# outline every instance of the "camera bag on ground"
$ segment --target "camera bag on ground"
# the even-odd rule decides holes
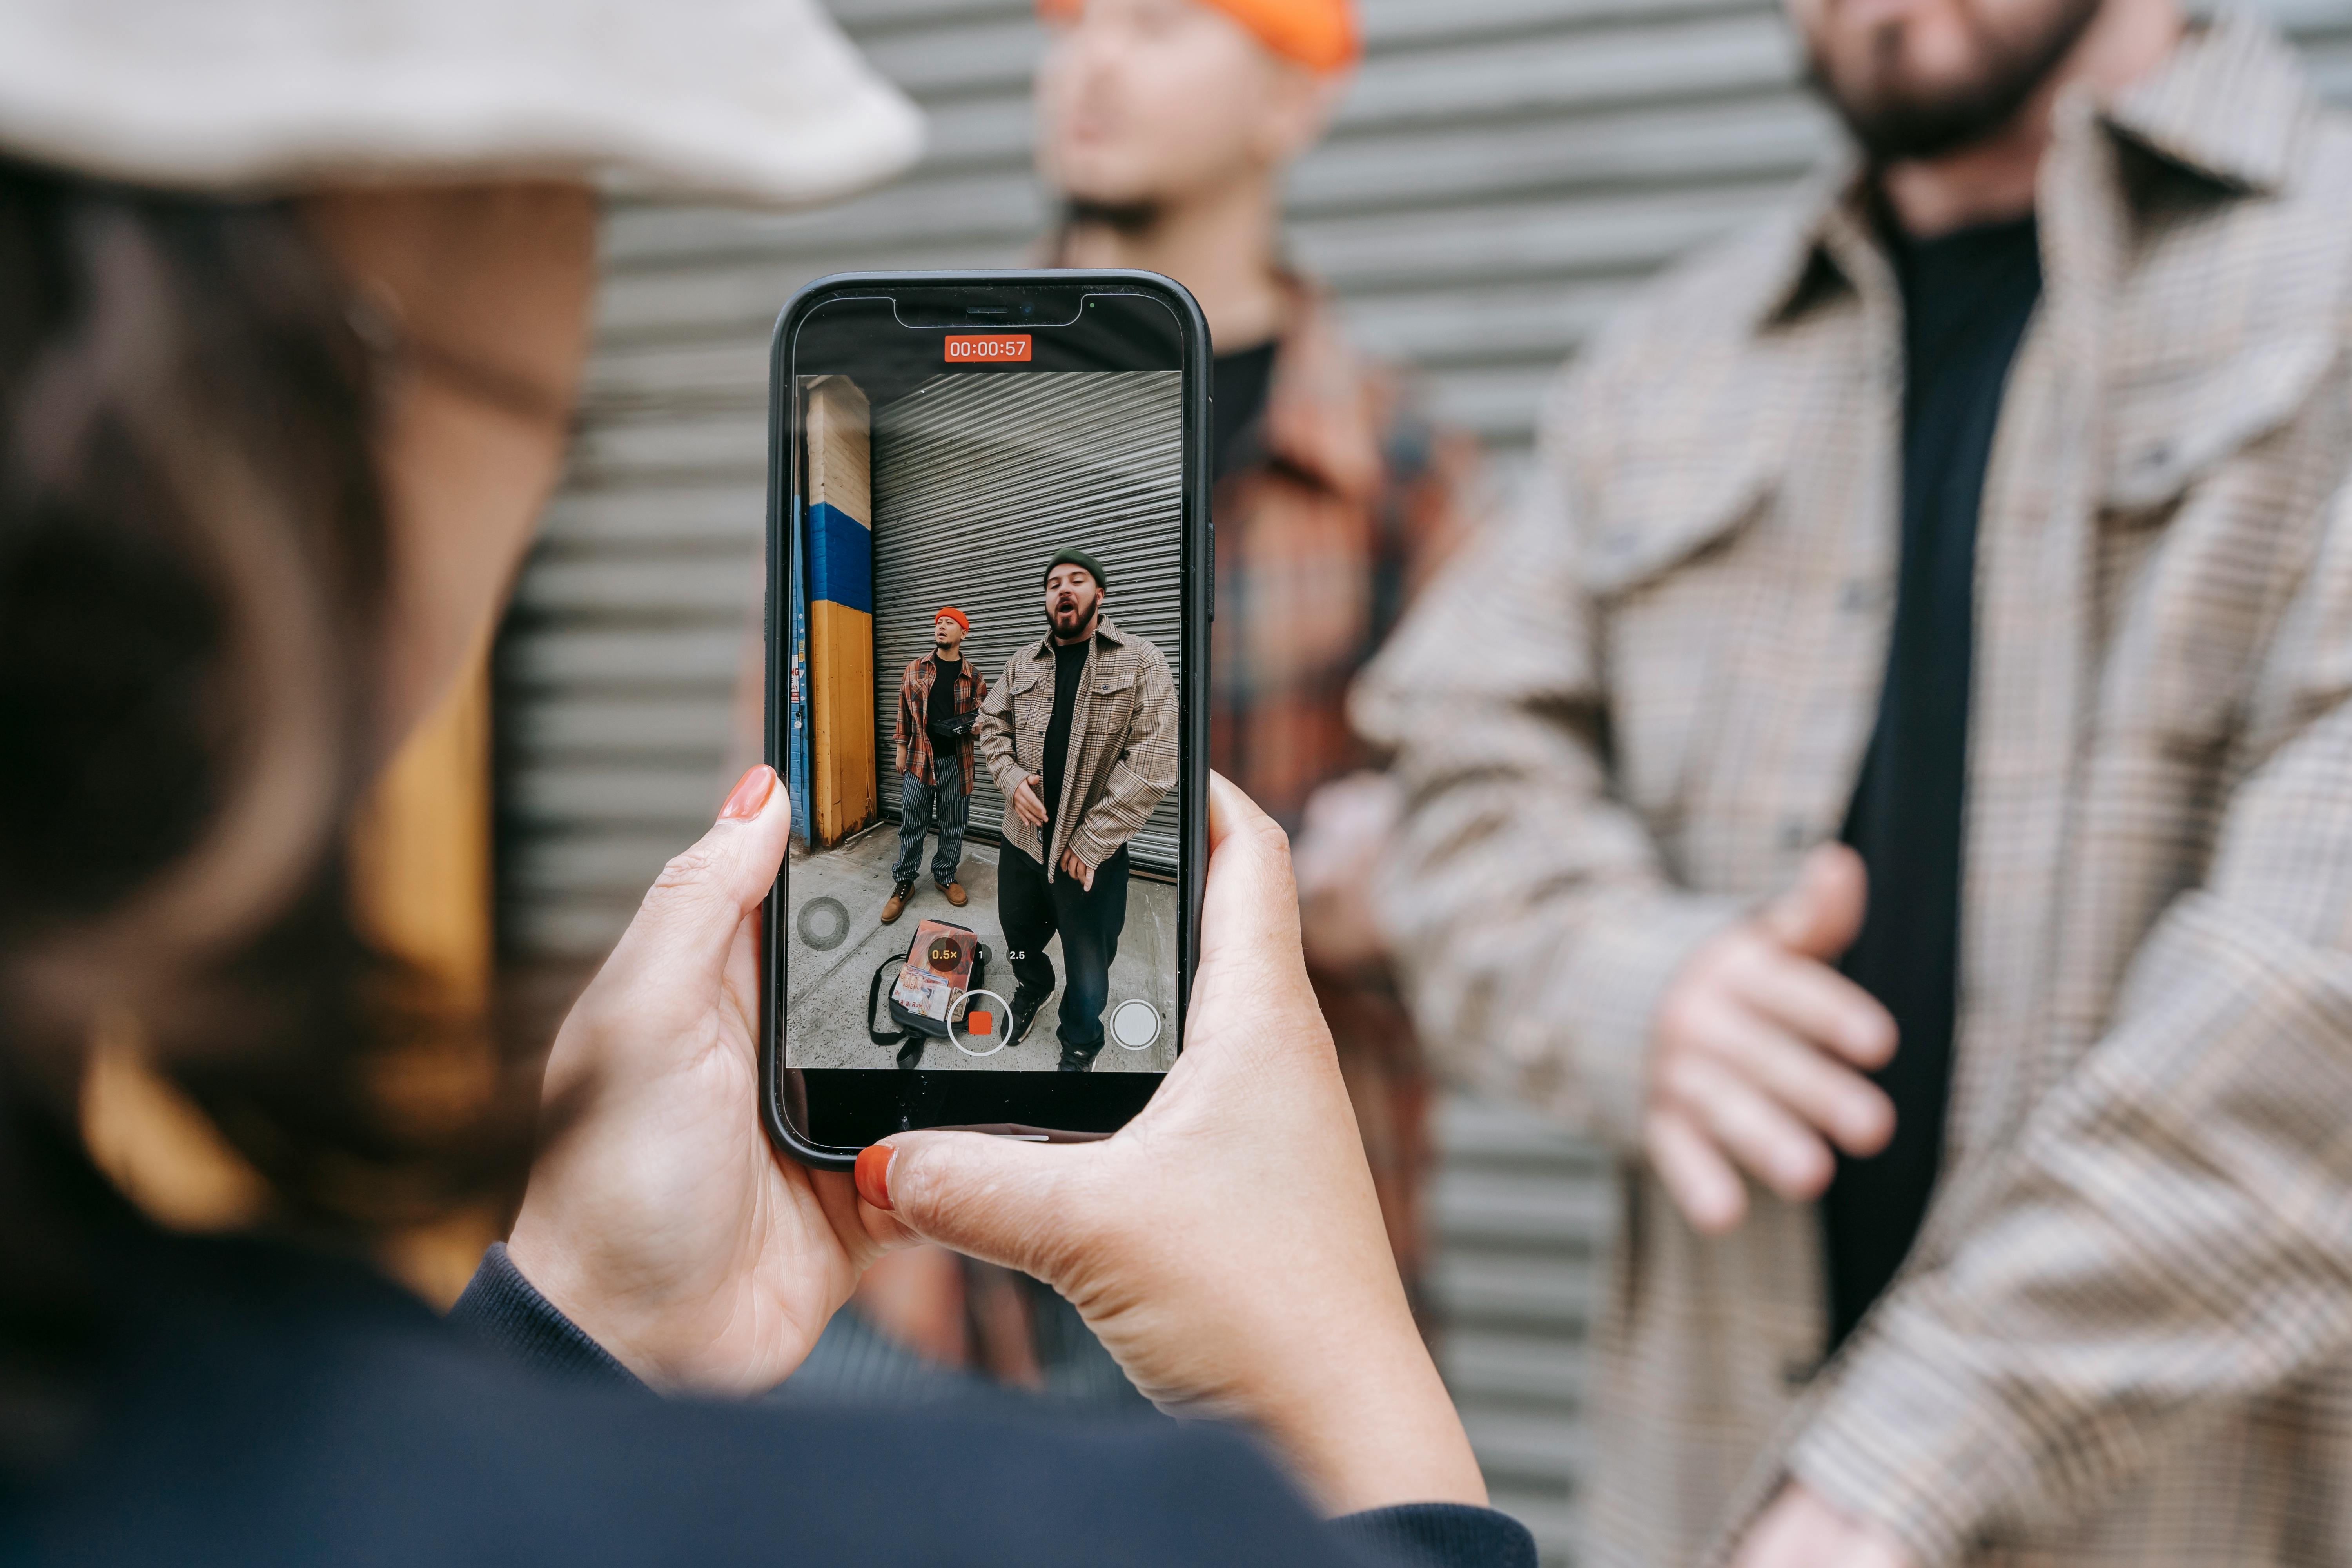
[[[885,959],[875,971],[870,984],[867,1014],[869,1035],[876,1045],[900,1047],[899,1066],[912,1067],[928,1038],[952,1039],[949,1019],[954,1004],[964,992],[983,988],[989,951],[971,929],[943,921],[926,919],[918,923],[906,954]],[[895,964],[899,973],[888,990],[887,1010],[891,1029],[875,1027],[875,1012],[884,998],[884,980]]]

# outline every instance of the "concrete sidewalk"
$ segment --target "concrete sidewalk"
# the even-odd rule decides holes
[[[785,952],[788,1003],[786,1060],[791,1068],[896,1068],[895,1050],[871,1042],[865,1017],[871,979],[884,959],[903,956],[920,920],[934,917],[979,932],[991,955],[983,987],[1010,1000],[1013,986],[997,910],[997,846],[967,843],[960,878],[971,898],[961,910],[950,905],[928,877],[928,862],[898,921],[881,926],[879,913],[894,885],[890,868],[898,849],[897,824],[886,820],[830,850],[810,853],[796,842],[790,858],[788,885],[792,918]],[[1179,900],[1176,886],[1130,876],[1127,921],[1109,978],[1109,1008],[1133,997],[1150,1002],[1162,1021],[1159,1039],[1144,1050],[1126,1050],[1108,1039],[1090,1070],[1165,1072],[1176,1058],[1175,1003]],[[924,1070],[1054,1070],[1060,1057],[1055,1035],[1058,987],[1022,1043],[977,1058],[944,1040],[929,1041],[919,1064]],[[1058,937],[1045,949],[1059,978],[1065,972]]]

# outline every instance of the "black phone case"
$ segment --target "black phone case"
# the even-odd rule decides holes
[[[1149,295],[1164,302],[1177,317],[1181,335],[1186,470],[1183,495],[1183,620],[1186,656],[1179,689],[1183,762],[1180,782],[1180,872],[1183,914],[1180,923],[1176,1029],[1180,1053],[1197,957],[1206,867],[1209,626],[1213,616],[1214,543],[1210,505],[1213,467],[1210,333],[1197,303],[1182,285],[1160,274],[1128,269],[1006,269],[834,274],[808,283],[781,310],[771,339],[766,517],[764,758],[784,774],[779,605],[788,592],[789,498],[794,493],[792,390],[788,349],[795,324],[814,307],[830,300],[910,289],[1044,287]],[[782,937],[791,867],[789,856],[764,905],[761,942],[760,1094],[761,1121],[772,1143],[799,1162],[821,1169],[848,1170],[859,1151],[814,1143],[794,1128],[787,1101],[805,1099],[799,1071],[783,1067],[786,976]],[[988,1077],[1034,1082],[1033,1105],[980,1121],[919,1123],[1018,1132],[1049,1142],[1087,1141],[1107,1135],[1107,1129],[1058,1129],[1045,1102],[1057,1097],[1087,1096],[1105,1078],[1025,1070]],[[934,1075],[893,1073],[875,1068],[872,1076],[895,1081]],[[1158,1075],[1120,1073],[1108,1079],[1158,1082]],[[1004,1086],[1028,1091],[1031,1082]]]

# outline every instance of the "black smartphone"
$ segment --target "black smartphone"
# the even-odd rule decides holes
[[[1173,279],[1139,271],[838,274],[809,285],[780,314],[772,342],[768,506],[766,756],[792,790],[794,838],[762,923],[762,1117],[775,1143],[807,1164],[846,1169],[862,1148],[898,1130],[961,1126],[1048,1141],[1107,1136],[1144,1106],[1179,1052],[1194,963],[1206,853],[1206,702],[1213,568],[1208,333],[1195,301]]]

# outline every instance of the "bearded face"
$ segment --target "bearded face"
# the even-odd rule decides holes
[[[1093,576],[1084,569],[1067,564],[1056,567],[1047,579],[1044,597],[1045,614],[1055,637],[1065,641],[1078,637],[1091,623],[1103,598]]]
[[[2104,0],[1790,0],[1791,16],[1805,37],[1812,78],[1873,160],[1880,164],[1947,153],[1983,139],[2009,124],[2067,57],[2101,10]]]

